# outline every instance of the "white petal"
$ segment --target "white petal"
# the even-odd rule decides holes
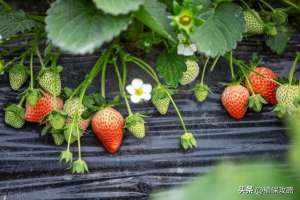
[[[186,56],[190,56],[194,55],[194,52],[189,46],[184,49],[184,54],[182,54]]]
[[[132,95],[130,97],[131,102],[136,104],[137,103],[141,102],[142,98],[140,97],[142,96]]]
[[[126,85],[126,90],[128,93],[132,95],[135,94],[135,89],[132,85],[128,85],[127,87]]]
[[[133,84],[131,85],[135,88],[139,88],[142,87],[143,83],[144,82],[140,79],[133,79],[131,84]]]
[[[190,46],[193,51],[196,52],[197,50],[197,48],[195,44],[191,44]]]
[[[146,93],[150,93],[152,89],[152,88],[151,84],[144,84],[142,87],[142,88],[145,94]]]
[[[179,44],[177,47],[177,54],[179,55],[183,55],[184,51],[184,45],[183,44]]]
[[[144,93],[141,97],[143,97],[141,98],[145,100],[148,101],[152,98],[151,97],[150,93]]]

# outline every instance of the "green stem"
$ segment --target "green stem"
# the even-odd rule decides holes
[[[294,60],[290,70],[289,79],[289,85],[291,86],[293,81],[295,70],[297,63],[300,57],[300,54],[297,54]]]
[[[101,94],[104,99],[106,95],[106,75],[107,65],[104,65],[102,69],[101,76]]]
[[[245,78],[248,85],[250,89],[252,95],[255,95],[255,93],[253,89],[252,85],[248,78],[246,73],[245,72],[243,68],[243,66],[239,66],[244,76],[244,78]]]
[[[145,72],[156,82],[160,84],[156,77],[153,75],[151,71],[150,71],[138,62],[134,61],[136,60],[131,60],[131,62],[135,64]]]
[[[268,3],[263,0],[260,0],[261,4],[262,3],[271,10],[274,11],[274,8]]]
[[[233,65],[233,53],[234,52],[230,51],[230,57],[229,61],[231,76],[234,81],[235,79],[235,75]]]
[[[133,114],[133,113],[128,100],[126,95],[124,87],[125,87],[124,83],[124,79],[122,80],[119,69],[117,65],[116,60],[114,60],[114,66],[116,74],[118,79],[119,87],[120,92],[125,101],[126,105],[129,115],[129,116]],[[123,75],[124,73],[124,65],[123,67]],[[124,75],[123,76],[124,78]]]
[[[24,96],[26,95],[23,95],[18,105],[20,107],[22,107],[22,105],[24,102],[26,97]]]
[[[127,64],[125,60],[124,61],[123,57],[121,57],[122,59],[121,58],[123,73],[123,84],[125,87],[127,80]]]
[[[107,67],[110,56],[111,53],[114,47],[113,45],[108,51],[107,56],[103,59],[101,79],[101,94],[104,99],[106,96],[106,75]]]
[[[146,63],[142,60],[134,56],[130,56],[128,57],[129,61],[130,61],[134,63],[140,67],[142,69],[150,76],[152,77],[155,82],[156,80],[156,83],[160,85],[161,84],[158,77],[156,73],[150,65]]]
[[[12,10],[12,7],[7,3],[3,0],[0,0],[0,4],[5,8],[3,9],[10,11],[8,10]]]
[[[42,70],[45,69],[45,65],[39,50],[39,48],[40,47],[36,46],[36,53],[39,59],[40,63],[42,67]]]
[[[30,89],[33,89],[34,88],[34,84],[33,77],[34,79],[33,74],[33,52],[31,52],[30,61]]]
[[[67,146],[67,151],[70,151],[71,139],[72,134],[74,127],[74,120],[72,120],[70,133],[69,134]]]
[[[178,116],[180,120],[185,133],[188,133],[185,123],[179,110],[176,104],[168,90],[165,90],[168,96],[172,103],[174,108],[177,113]]]
[[[21,56],[14,58],[5,64],[4,68],[6,68],[17,60],[21,58]]]
[[[34,20],[43,24],[45,24],[45,16],[31,15],[29,15],[30,18]]]
[[[77,136],[78,150],[78,160],[81,160],[81,148],[80,133],[79,126],[76,126]]]
[[[297,5],[292,2],[291,2],[288,0],[283,0],[285,3],[291,6],[296,9],[300,10],[300,6]]]
[[[211,57],[207,57],[207,58],[204,65],[201,78],[201,84],[203,85],[204,84],[204,80],[206,69],[208,65],[210,58]]]
[[[72,99],[81,89],[85,82],[84,80],[83,82],[81,82],[77,88],[73,91],[69,98],[70,99]]]
[[[212,65],[210,71],[213,71],[220,57],[221,56],[217,56]]]
[[[249,67],[245,64],[243,64],[243,62],[237,59],[232,58],[234,59],[232,59],[233,63],[233,64],[237,65],[239,68],[241,65],[246,68],[252,72],[265,79],[273,82],[280,86],[281,85],[282,85],[281,83],[271,78],[269,78],[265,76],[264,75],[257,72],[253,69],[250,67]]]

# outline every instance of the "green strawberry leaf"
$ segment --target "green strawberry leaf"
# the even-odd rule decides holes
[[[131,1],[125,0],[93,0],[97,8],[102,10],[104,12],[112,15],[116,15],[127,14],[130,12],[138,10],[140,6],[144,3],[144,0],[129,0]]]
[[[277,27],[277,34],[274,36],[269,36],[266,41],[266,45],[271,48],[272,51],[280,55],[281,54],[284,52],[287,46],[290,36],[289,31],[288,33],[288,28],[284,26],[281,26]]]
[[[30,30],[36,26],[35,21],[31,19],[22,11],[15,11],[13,10],[7,11],[1,7],[0,8],[0,34],[3,40],[4,39],[8,39],[18,33],[22,33]]]
[[[195,27],[191,33],[190,37],[192,42],[196,44],[199,52],[212,57],[223,55],[227,52],[233,49],[237,46],[237,42],[242,40],[245,29],[245,23],[243,17],[242,8],[236,4],[228,2],[222,3],[215,9],[211,12],[206,12],[205,23],[201,26]]]
[[[105,98],[102,97],[101,94],[97,93],[93,93],[92,96],[93,99],[95,103],[93,103],[97,106],[101,106],[107,103],[105,99]]]
[[[89,108],[94,106],[95,102],[93,97],[91,96],[85,96],[84,95],[83,100],[82,102],[85,107]]]
[[[295,188],[298,188],[300,183],[299,179],[291,177],[291,172],[280,168],[278,164],[273,164],[267,161],[261,161],[258,163],[253,162],[248,164],[241,163],[243,164],[224,163],[218,166],[212,171],[203,176],[199,177],[194,181],[187,185],[181,188],[177,188],[166,192],[163,192],[153,195],[152,200],[163,200],[167,199],[186,200],[196,200],[203,199],[220,200],[224,199],[237,200],[268,200],[277,199],[292,200],[299,199],[300,197],[299,193],[295,192]],[[277,188],[286,188],[286,193],[275,192],[271,193],[272,190],[270,188],[275,185],[280,187]],[[294,155],[299,159],[299,153]],[[290,189],[288,189],[284,186],[289,186]],[[169,198],[174,197],[176,198]]]
[[[141,22],[147,26],[155,32],[168,39],[172,41],[175,41],[175,34],[170,24],[170,20],[166,17],[172,15],[166,11],[166,7],[164,3],[159,2],[156,0],[146,0],[143,6],[136,12],[135,13],[135,17]]]
[[[64,99],[68,99],[72,94],[74,90],[68,87],[64,87],[63,91],[63,95]]]
[[[46,135],[50,132],[51,126],[49,123],[48,125],[47,125],[43,128],[41,132],[41,136],[45,136]]]
[[[207,8],[211,6],[212,2],[211,0],[190,0],[186,1],[188,3],[192,6],[197,7],[195,6],[200,6],[203,8],[201,9],[206,8]]]
[[[177,55],[176,50],[175,52],[174,49],[170,51],[164,51],[159,57],[157,63],[157,69],[159,74],[169,86],[176,87],[177,87],[178,84],[183,74],[187,69],[184,57],[182,56]]]
[[[114,16],[106,14],[96,8],[92,1],[80,0],[59,0],[54,2],[49,10],[48,9],[46,20],[46,28],[48,36],[52,43],[64,50],[76,54],[83,54],[93,52],[95,48],[99,47],[105,42],[111,41],[115,37],[120,34],[120,32],[127,28],[131,21],[131,16]]]

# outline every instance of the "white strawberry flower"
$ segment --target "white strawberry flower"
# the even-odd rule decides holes
[[[152,88],[151,84],[144,84],[142,80],[140,79],[133,79],[131,83],[131,85],[126,86],[126,90],[130,95],[130,99],[132,103],[139,103],[143,101],[149,101],[151,98],[151,94]]]
[[[197,49],[196,45],[192,43],[191,44],[187,44],[182,43],[178,44],[177,49],[177,54],[180,55],[189,56],[193,56],[194,54],[197,50]]]

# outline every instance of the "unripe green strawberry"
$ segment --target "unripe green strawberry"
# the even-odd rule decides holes
[[[15,65],[11,68],[9,70],[9,79],[10,85],[13,90],[17,90],[26,82],[28,77],[28,73],[26,68],[25,66],[21,64],[16,64],[18,65]]]
[[[160,114],[165,115],[167,112],[169,107],[170,101],[170,99],[166,91],[166,87],[165,89],[164,86],[158,86],[152,90],[152,97],[151,99],[153,104],[159,112]]]
[[[203,84],[200,83],[196,84],[193,90],[194,90],[194,94],[198,102],[201,102],[206,101],[204,100],[208,97],[209,93],[210,90],[208,86],[204,84]]]
[[[185,85],[189,84],[195,80],[199,74],[199,66],[197,62],[194,60],[190,59],[185,62],[187,67],[187,69],[183,74],[182,79],[181,77],[180,83],[181,85]]]
[[[137,138],[141,139],[145,137],[145,123],[144,119],[141,115],[137,113],[138,114],[133,114],[128,116],[125,120],[125,126],[128,130],[130,132]]]
[[[20,128],[22,128],[25,123],[25,118],[24,120],[25,113],[25,109],[20,106],[15,104],[12,104],[6,108],[5,109],[5,122],[6,124],[11,126],[11,127],[19,129]]]
[[[65,140],[65,139],[63,131],[54,129],[50,129],[52,130],[50,131],[54,142],[55,144],[55,145],[59,146],[63,144]]]
[[[39,76],[38,80],[41,87],[46,91],[54,96],[59,96],[61,93],[61,81],[60,72],[62,71],[62,67],[58,66],[56,67],[52,67],[44,69],[43,70]]]
[[[76,98],[69,99],[65,102],[63,110],[67,113],[69,117],[73,117],[76,113],[79,108],[79,113],[77,113],[81,116],[82,114],[86,109],[84,105],[80,103],[80,99],[78,97],[74,97]]]
[[[254,35],[263,34],[264,32],[264,25],[262,21],[262,20],[257,12],[253,10],[248,10],[244,11],[244,17],[246,25],[246,30],[247,34]]]
[[[297,85],[290,85],[286,84],[279,87],[278,88],[276,92],[276,96],[278,103],[278,104],[287,106],[286,107],[288,113],[291,113],[296,110],[296,107],[294,103],[299,94],[299,90]]]

